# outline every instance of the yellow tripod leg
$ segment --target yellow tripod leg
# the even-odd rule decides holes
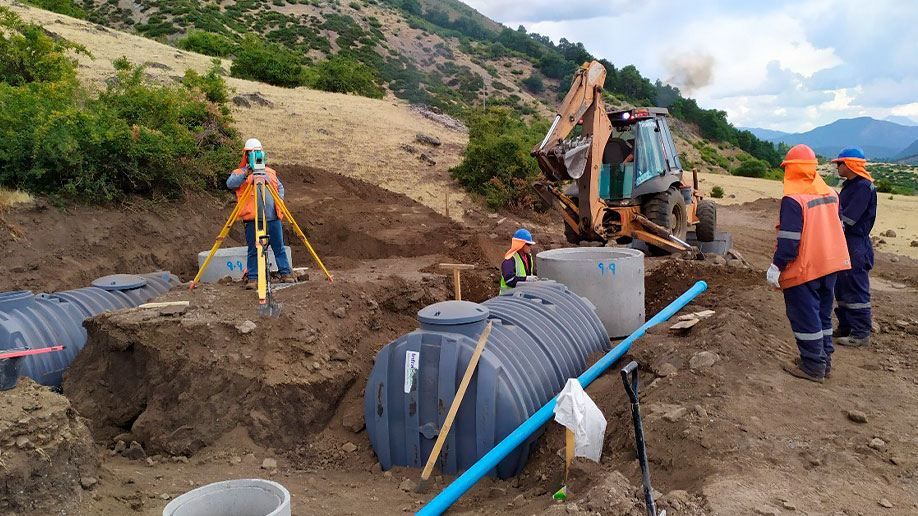
[[[274,187],[275,186],[269,184],[269,191],[274,199],[276,204],[281,207],[283,214],[287,217],[294,229],[296,234],[302,240],[314,259],[326,275],[329,280],[333,282],[333,278],[328,271],[317,254],[309,243],[305,235],[297,223]]]
[[[208,267],[210,262],[228,234],[232,226],[235,222],[241,209],[252,189],[252,184],[249,184],[243,192],[242,196],[235,206],[222,230],[219,234],[207,257],[190,285],[190,290],[194,289],[200,280],[201,277]]]
[[[261,197],[261,211],[257,210],[256,219],[255,237],[256,241],[258,274],[257,289],[260,304],[265,304],[267,301],[267,265],[264,246],[262,240],[267,234],[267,222],[265,210],[266,198],[264,184],[263,182],[258,184],[261,188],[256,187],[256,195]]]

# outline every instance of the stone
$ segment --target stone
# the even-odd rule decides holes
[[[142,446],[136,441],[132,441],[129,447],[124,451],[123,456],[131,460],[140,460],[146,458],[146,454]]]
[[[880,234],[885,237],[895,238],[897,235],[895,231],[891,229],[890,229]]]
[[[382,468],[381,463],[377,462],[371,466],[370,472],[374,474],[379,474],[382,472]]]
[[[245,321],[237,325],[236,324],[236,328],[239,333],[244,335],[250,333],[256,329],[256,324],[249,320],[245,320]]]
[[[713,262],[716,265],[725,265],[727,262],[726,258],[722,256],[719,255],[714,257]]]
[[[780,516],[780,511],[776,508],[766,505],[762,505],[755,508],[755,514],[766,516]]]
[[[413,492],[417,486],[415,482],[409,478],[405,478],[399,485],[399,489],[405,492]]]
[[[498,487],[496,486],[492,486],[489,491],[489,498],[493,499],[498,498],[504,497],[507,493],[505,488]]]
[[[520,494],[513,499],[512,504],[515,507],[522,507],[526,502],[524,495]]]
[[[365,428],[365,418],[362,410],[362,406],[358,406],[356,407],[352,407],[348,410],[346,410],[342,417],[342,426],[347,429],[355,433],[358,433]]]
[[[900,259],[899,257],[894,255],[890,258],[890,262],[893,263],[897,263],[901,260]]]
[[[731,259],[726,261],[726,265],[730,267],[737,268],[743,268],[744,266],[743,262],[741,260],[735,259]]]
[[[127,447],[127,446],[124,440],[118,440],[115,445],[113,450],[115,454],[121,454]]]
[[[167,500],[171,499],[171,495],[170,495],[167,493],[163,493],[158,497],[163,500]]]
[[[262,469],[270,470],[271,469],[276,469],[278,466],[277,460],[272,458],[265,458],[262,463],[261,466]]]
[[[677,372],[677,368],[670,363],[665,363],[657,368],[656,374],[661,377],[667,377],[675,375]]]
[[[865,413],[857,410],[849,410],[847,414],[848,419],[854,422],[863,424],[868,422],[868,419]]]
[[[694,410],[697,416],[702,419],[707,419],[710,417],[705,409],[705,408],[700,405],[695,405]]]
[[[792,502],[785,500],[783,501],[782,502],[782,507],[787,510],[792,511],[796,511],[796,507]]]
[[[417,142],[434,146],[441,146],[441,140],[433,136],[428,135],[421,133],[416,133],[416,140]]]
[[[883,498],[878,502],[880,506],[884,507],[885,508],[892,508],[895,506],[887,499]]]
[[[80,483],[81,487],[85,490],[90,490],[98,483],[98,479],[93,477],[80,477]]]
[[[665,421],[671,422],[675,422],[682,418],[687,412],[687,409],[684,407],[679,407],[666,413],[662,416]]]
[[[419,160],[423,162],[428,166],[432,166],[436,165],[436,160],[428,153],[424,152],[419,155]]]
[[[239,456],[231,456],[229,460],[230,464],[234,465],[238,465],[242,462],[242,458]]]
[[[875,450],[881,451],[885,449],[886,445],[885,441],[879,438],[873,438],[868,444],[869,447]]]
[[[715,352],[703,351],[694,354],[690,359],[689,364],[690,368],[694,370],[707,368],[712,366],[721,359]]]
[[[348,442],[343,445],[341,449],[343,451],[347,453],[352,453],[357,451],[358,447],[354,443]]]
[[[334,315],[339,318],[342,319],[346,317],[347,313],[346,309],[343,307],[337,307],[333,312]]]
[[[918,240],[912,240],[910,243],[910,247],[918,247]]]

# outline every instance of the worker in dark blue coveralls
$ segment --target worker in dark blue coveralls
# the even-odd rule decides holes
[[[800,354],[800,360],[784,364],[783,370],[796,377],[820,383],[830,376],[833,352],[831,315],[834,302],[833,293],[838,272],[851,268],[842,228],[838,195],[825,182],[817,172],[817,161],[813,150],[805,145],[797,145],[790,150],[781,165],[784,169],[784,195],[781,202],[776,248],[772,263],[766,274],[766,281],[773,286],[783,290],[787,314]]]
[[[501,266],[500,293],[510,292],[521,281],[530,281],[538,279],[534,276],[534,264],[531,252],[532,247],[535,243],[530,232],[525,229],[519,229],[513,235],[510,248],[507,252]]]
[[[877,194],[873,179],[866,169],[866,157],[860,148],[843,149],[834,161],[838,167],[838,174],[846,180],[839,195],[844,234],[851,261],[851,270],[839,272],[835,293],[837,307],[835,311],[839,324],[833,335],[837,337],[836,343],[843,346],[861,347],[869,344],[871,328],[871,307],[869,273],[874,263],[873,247],[869,236],[875,222],[877,207]]]

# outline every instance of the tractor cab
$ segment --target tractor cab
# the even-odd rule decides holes
[[[673,183],[681,183],[683,172],[666,119],[668,112],[665,108],[644,107],[621,111],[607,111],[613,130],[603,152],[599,181],[599,197],[609,204],[620,206],[632,205],[633,199],[667,190]]]

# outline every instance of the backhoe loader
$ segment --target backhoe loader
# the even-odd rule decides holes
[[[601,97],[607,70],[598,61],[585,64],[578,70],[546,136],[531,152],[548,181],[536,183],[533,188],[550,205],[559,208],[566,223],[565,232],[569,242],[577,244],[584,240],[625,244],[637,239],[646,242],[655,254],[684,252],[692,248],[685,240],[689,226],[694,226],[697,240],[704,243],[714,240],[716,232],[716,206],[712,200],[703,199],[698,189],[697,172],[693,171],[692,181],[687,185],[683,179],[684,173],[666,119],[666,108],[647,107],[624,110],[606,110]],[[563,181],[571,181],[562,191]]]

